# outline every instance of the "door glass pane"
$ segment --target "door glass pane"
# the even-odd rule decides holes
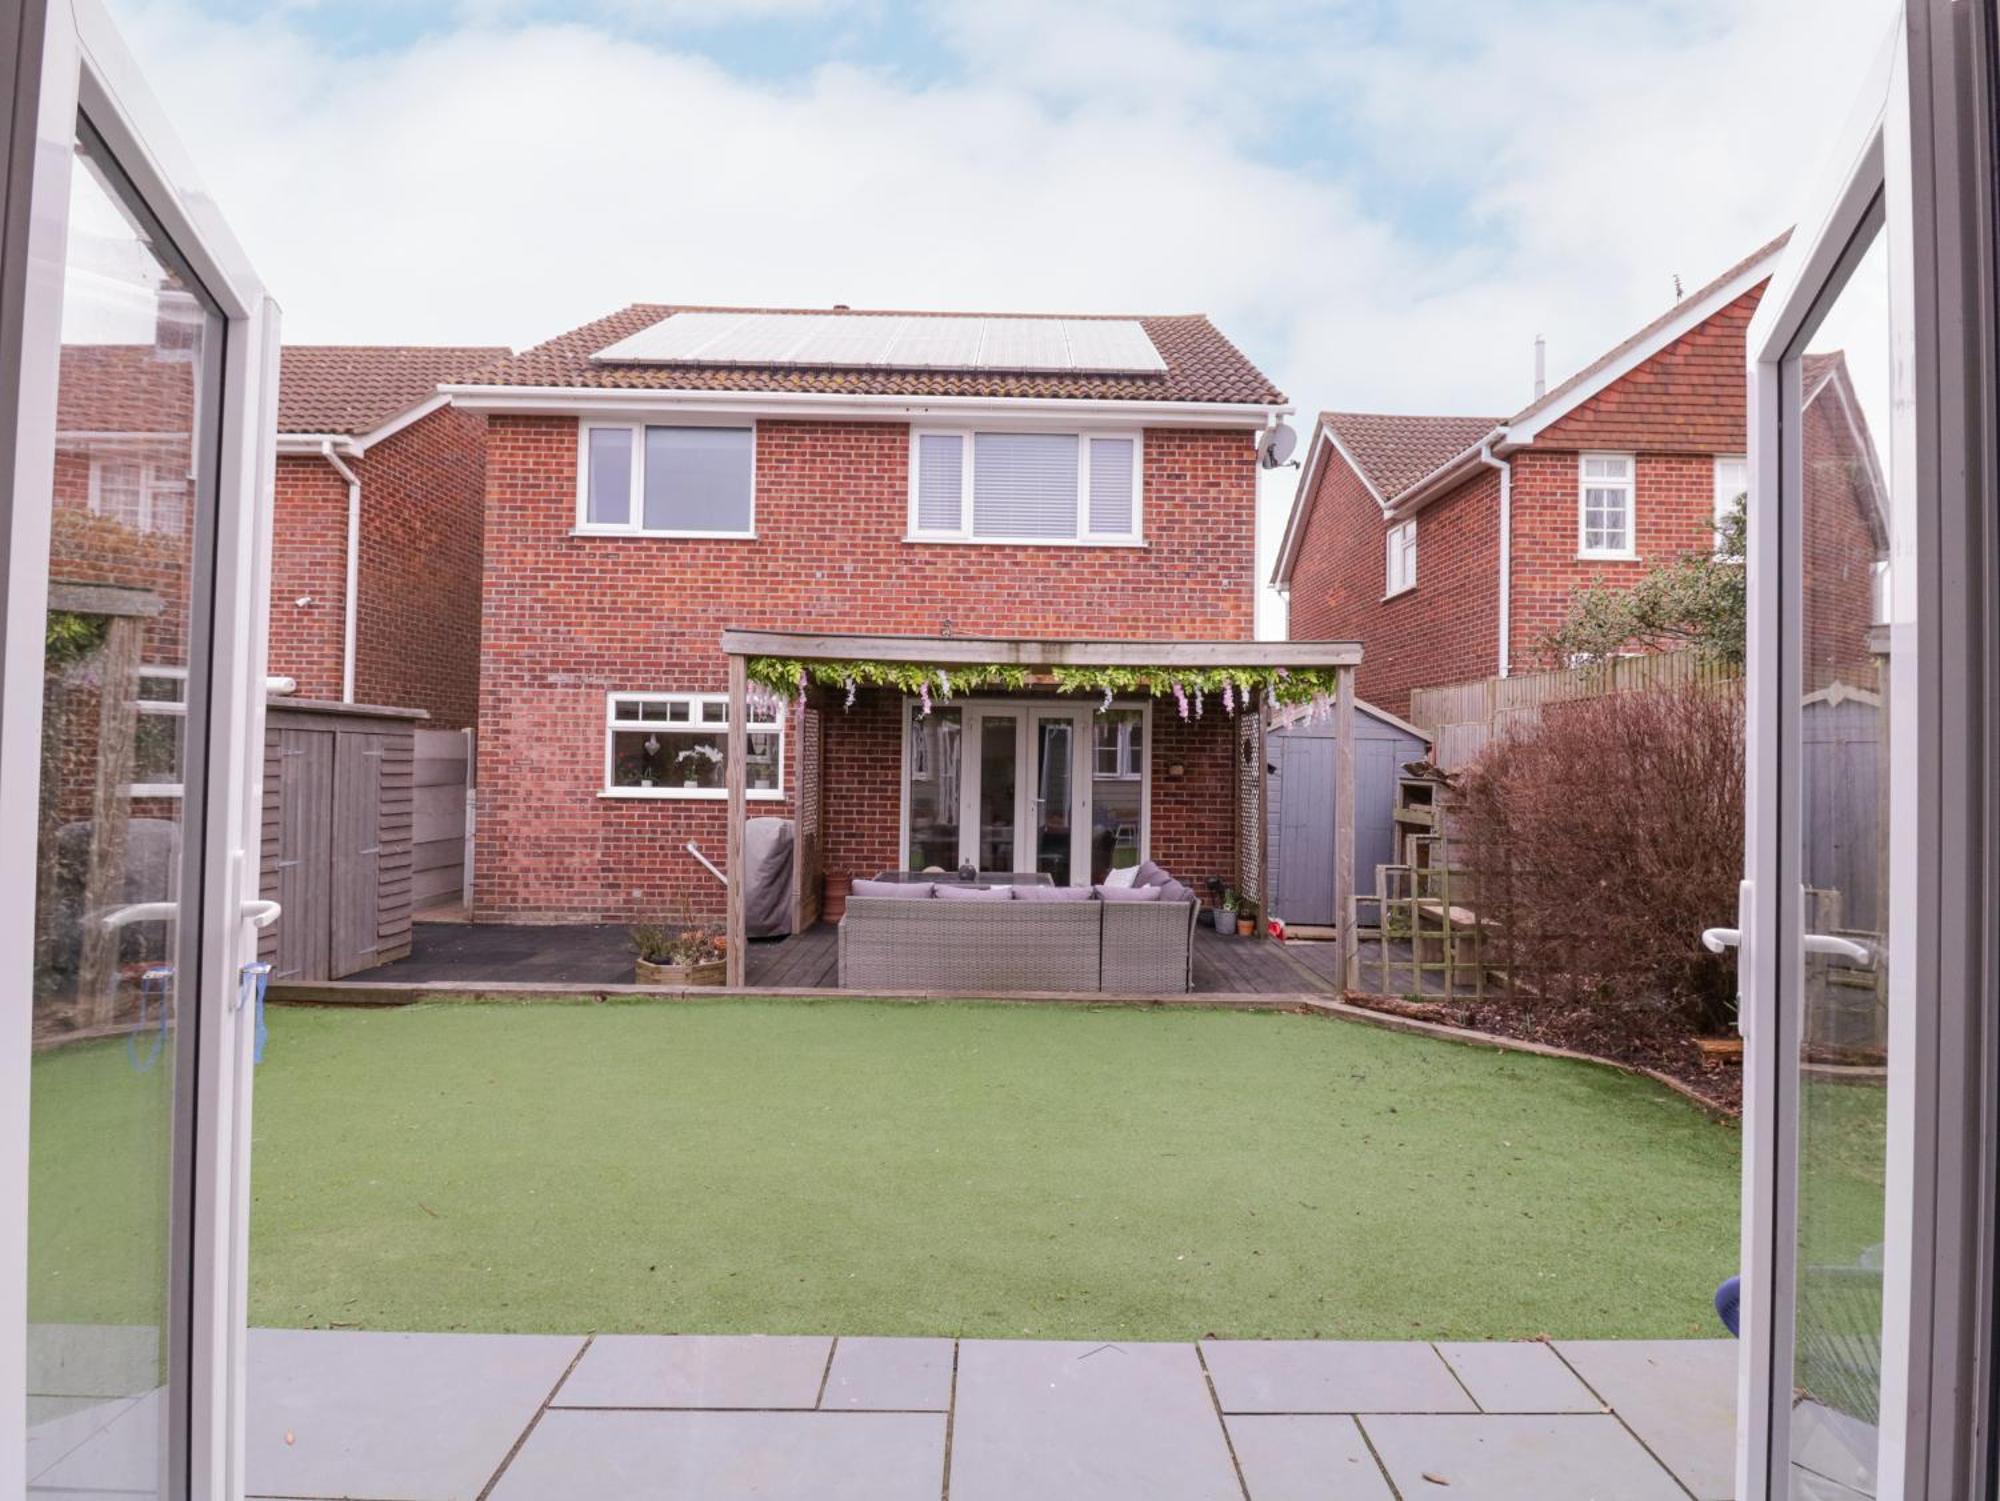
[[[1036,869],[1049,875],[1055,885],[1071,884],[1073,727],[1069,719],[1043,719],[1036,721],[1035,748],[1036,799],[1035,804]]]
[[[196,518],[202,494],[204,373],[217,352],[215,319],[89,157],[80,153],[73,181],[64,287],[45,656],[33,996],[28,1370],[28,1487],[32,1494],[159,1494],[167,1476],[165,1403],[173,1281],[171,1216],[182,932],[175,910],[187,882],[182,851],[193,844],[186,778],[202,754],[200,726],[187,711],[195,645]]]
[[[1110,870],[1139,864],[1144,755],[1144,712],[1138,709],[1116,709],[1095,716],[1093,730],[1092,821],[1092,884],[1102,883]]]
[[[1015,830],[1017,782],[1017,716],[985,715],[980,719],[980,774],[978,867],[981,871],[1006,873],[1015,870]]]
[[[908,867],[914,870],[954,870],[959,862],[960,820],[961,717],[958,708],[934,708],[929,717],[912,715],[907,760],[909,823]]]
[[[1803,948],[1799,969],[1785,980],[1802,1029],[1798,1069],[1798,1217],[1791,1495],[1801,1498],[1873,1496],[1881,1362],[1888,987],[1893,956],[1888,949],[1889,611],[1894,600],[1887,465],[1890,347],[1885,241],[1876,237],[1800,361],[1800,408],[1790,429],[1799,435],[1801,545],[1796,565],[1801,628],[1792,681],[1800,751],[1798,844]]]

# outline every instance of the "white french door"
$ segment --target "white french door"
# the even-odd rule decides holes
[[[1058,885],[1092,885],[1114,867],[1137,864],[1146,855],[1150,706],[1118,703],[1109,709],[1025,700],[996,700],[937,705],[925,716],[914,701],[905,706],[903,849],[906,869],[971,865],[983,872],[1042,873]]]
[[[1991,97],[1982,39],[1992,11],[1946,0],[1910,0],[1857,109],[1819,219],[1802,225],[1752,324],[1747,873],[1739,918],[1745,1065],[1743,1366],[1738,1481],[1744,1499],[1958,1498],[1986,1494],[1993,1274],[1994,1078],[1992,784],[1988,725],[1994,592]]]
[[[179,152],[95,0],[35,2],[0,17],[16,86],[6,121],[4,259],[0,259],[0,567],[5,632],[0,671],[0,845],[14,852],[0,873],[0,1259],[0,1493],[240,1497],[252,1010],[240,1006],[254,920],[270,915],[255,899],[276,314]]]

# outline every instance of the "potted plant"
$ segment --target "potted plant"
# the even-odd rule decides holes
[[[675,761],[682,766],[685,788],[700,788],[703,784],[700,777],[701,764],[705,762],[711,769],[718,766],[723,759],[722,754],[716,747],[705,743],[695,743],[676,754]]]
[[[1238,936],[1246,937],[1253,936],[1256,930],[1256,909],[1248,903],[1243,903],[1236,909],[1236,929]]]
[[[702,986],[723,984],[727,975],[722,936],[711,926],[688,922],[635,924],[628,931],[636,952],[635,970],[637,983],[664,986]]]
[[[1215,928],[1219,935],[1226,936],[1237,931],[1236,914],[1238,898],[1233,888],[1225,887],[1219,896],[1214,918]]]

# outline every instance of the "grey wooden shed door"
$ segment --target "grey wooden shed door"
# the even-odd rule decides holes
[[[1336,894],[1333,832],[1336,740],[1321,737],[1273,736],[1269,743],[1276,748],[1278,837],[1273,851],[1279,866],[1275,881],[1277,914],[1290,925],[1331,926],[1335,921]]]
[[[332,872],[329,976],[336,979],[374,966],[379,942],[378,883],[382,850],[379,815],[383,764],[388,737],[380,734],[344,734],[337,737],[332,780],[331,843]]]
[[[277,952],[272,964],[274,979],[316,978],[328,973],[331,887],[322,874],[332,815],[332,778],[335,737],[329,732],[287,729],[277,731],[278,755],[277,898],[284,914],[277,930]]]

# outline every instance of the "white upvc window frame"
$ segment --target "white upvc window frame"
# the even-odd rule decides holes
[[[1725,539],[1724,522],[1727,512],[1739,495],[1747,497],[1749,486],[1749,461],[1747,455],[1716,455],[1713,461],[1713,527],[1715,544],[1719,550]],[[1732,471],[1741,477],[1741,484],[1728,486],[1725,476]]]
[[[664,799],[714,802],[728,798],[725,763],[723,784],[711,787],[690,788],[678,785],[643,787],[615,785],[615,735],[643,730],[663,735],[720,736],[727,752],[729,698],[725,692],[608,691],[603,726],[604,753],[602,797],[610,799]],[[770,720],[758,719],[758,705],[746,706],[751,717],[745,733],[776,735],[776,784],[769,789],[746,788],[748,801],[776,802],[785,799],[786,715],[781,709],[769,708]],[[620,705],[642,703],[687,706],[690,715],[686,721],[650,720],[620,715]]]
[[[1418,576],[1418,518],[1413,516],[1389,527],[1385,533],[1385,566],[1384,601],[1415,590]]]
[[[138,470],[139,482],[136,528],[141,532],[152,533],[158,530],[155,503],[156,496],[171,495],[178,504],[184,526],[191,497],[189,478],[185,473],[175,474],[150,460],[128,454],[105,452],[90,455],[88,467],[87,506],[90,513],[99,516],[116,515],[106,511],[103,493],[104,470],[111,465],[128,465]]]
[[[600,537],[641,537],[695,540],[753,541],[757,540],[758,424],[754,419],[746,421],[707,420],[677,415],[668,417],[656,414],[630,420],[608,421],[582,417],[577,424],[576,502],[573,535]],[[662,427],[741,430],[750,434],[751,457],[749,513],[745,530],[711,529],[649,528],[643,525],[647,429]],[[604,430],[620,430],[630,434],[631,458],[628,521],[622,524],[595,523],[589,519],[590,451],[591,433]]]
[[[1144,508],[1145,447],[1142,428],[1108,428],[963,426],[927,424],[910,427],[907,462],[908,474],[905,542],[993,546],[1073,547],[1141,547],[1146,546]],[[1077,438],[1076,535],[1068,538],[994,537],[976,535],[972,530],[976,436],[980,433],[1019,432]],[[1090,531],[1090,444],[1093,439],[1127,440],[1133,444],[1131,529],[1124,533],[1097,533]],[[961,487],[959,525],[954,530],[923,529],[919,523],[920,451],[924,437],[957,438],[961,443]]]
[[[185,720],[187,712],[186,687],[188,672],[185,666],[153,666],[142,664],[134,675],[136,679],[133,706],[137,715]],[[123,790],[133,798],[182,798],[185,790],[183,781],[168,782],[134,782]],[[176,681],[182,685],[180,699],[147,698],[141,689],[145,679]]]
[[[1577,467],[1577,557],[1581,560],[1631,561],[1637,559],[1636,536],[1636,493],[1637,467],[1636,454],[1631,452],[1590,451],[1579,453]],[[1615,489],[1623,492],[1626,544],[1623,548],[1592,547],[1589,542],[1589,492],[1593,489]],[[1626,465],[1625,476],[1621,479],[1589,476],[1588,469],[1592,461],[1618,461]]]

